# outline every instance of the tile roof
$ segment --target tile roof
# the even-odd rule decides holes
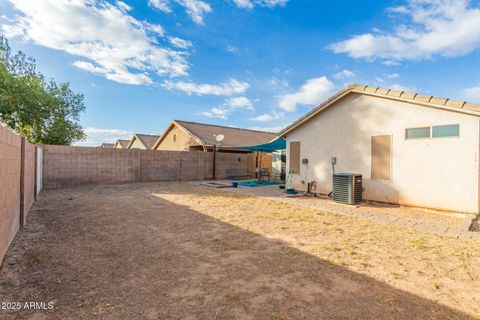
[[[147,149],[148,150],[152,150],[156,142],[160,137],[159,135],[138,134],[137,134],[133,135],[136,136],[143,144]]]
[[[116,143],[115,144],[118,142],[122,148],[127,149],[128,147],[128,143],[129,145],[130,140],[117,139]]]
[[[399,98],[408,102],[414,102],[427,103],[438,106],[443,107],[449,107],[468,110],[480,114],[480,104],[471,103],[466,101],[437,97],[429,95],[425,95],[413,92],[368,86],[366,85],[352,85],[346,88],[354,92],[368,92],[388,97],[392,97]]]
[[[208,124],[177,120],[174,120],[173,123],[181,127],[189,133],[202,145],[212,146],[216,143],[214,136],[215,135],[221,134],[225,136],[224,140],[221,143],[222,146],[248,146],[264,144],[276,138],[277,134],[269,132],[260,131],[247,129],[223,126]]]
[[[340,91],[318,106],[282,130],[279,135],[283,136],[283,135],[297,127],[341,98],[348,94],[353,93],[377,96],[416,104],[420,106],[437,108],[455,112],[460,112],[476,116],[480,116],[480,104],[477,104],[464,101],[419,94],[414,92],[377,87],[365,85],[352,84]]]

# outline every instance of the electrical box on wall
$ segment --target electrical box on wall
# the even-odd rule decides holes
[[[333,156],[329,159],[331,160],[331,164],[336,164],[337,160],[338,159],[334,156]]]
[[[302,160],[302,164],[307,165],[308,163],[308,159],[307,158],[303,158]]]

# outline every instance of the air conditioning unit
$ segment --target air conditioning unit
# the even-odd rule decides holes
[[[362,202],[362,175],[358,174],[348,173],[337,173],[333,175],[333,192],[332,199],[336,202],[347,204],[356,204]]]

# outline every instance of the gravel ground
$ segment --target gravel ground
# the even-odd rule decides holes
[[[278,201],[311,207],[341,215],[350,216],[366,219],[376,223],[407,227],[423,232],[427,232],[439,235],[470,240],[480,243],[480,232],[469,232],[469,228],[475,215],[469,214],[437,211],[428,209],[394,205],[375,202],[363,203],[354,206],[336,203],[326,196],[320,196],[316,197],[310,196],[288,196],[276,186],[267,186],[251,188],[253,187],[229,188],[224,190],[245,195],[259,196]],[[224,181],[224,183],[232,183],[229,181]]]
[[[184,183],[152,183],[78,188],[44,191],[29,217],[28,226],[16,237],[0,271],[0,302],[20,302],[23,310],[0,310],[0,319],[328,319],[464,319],[480,317],[480,263],[478,255],[480,245],[475,242],[449,238],[397,226],[383,225],[355,217],[339,215],[313,208]],[[25,310],[24,302],[52,302],[53,310]]]

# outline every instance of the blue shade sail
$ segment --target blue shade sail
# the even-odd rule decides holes
[[[223,149],[235,149],[252,151],[269,152],[284,150],[286,149],[286,143],[285,139],[281,138],[278,138],[274,140],[265,144],[253,146],[242,146],[234,147],[236,146],[227,147],[223,147]]]

